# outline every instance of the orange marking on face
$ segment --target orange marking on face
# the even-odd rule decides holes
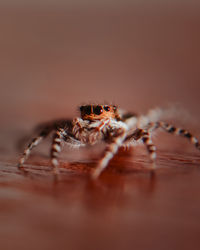
[[[83,120],[99,120],[109,118],[115,119],[117,116],[117,107],[113,105],[85,105],[80,107],[81,116]]]

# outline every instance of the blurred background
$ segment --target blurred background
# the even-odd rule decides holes
[[[200,2],[191,0],[133,1],[128,0],[120,1],[92,1],[88,0],[82,1],[52,1],[19,1],[4,0],[0,4],[0,101],[1,127],[30,125],[41,121],[58,117],[71,117],[77,115],[76,107],[82,103],[95,102],[99,103],[104,102],[114,103],[129,110],[137,112],[146,112],[150,107],[178,104],[189,111],[195,116],[199,116],[200,62]]]
[[[62,181],[53,185],[47,153],[48,141],[29,161],[26,166],[32,179],[19,174],[16,163],[19,157],[16,147],[17,140],[30,132],[32,127],[39,122],[60,117],[70,118],[78,115],[77,108],[80,104],[92,102],[99,103],[104,102],[113,103],[133,112],[143,113],[154,107],[180,106],[183,110],[184,127],[188,128],[200,138],[199,122],[200,88],[200,1],[190,0],[77,0],[1,0],[0,5],[0,184],[0,249],[43,249],[67,249],[71,250],[110,249],[162,250],[167,249],[200,250],[200,198],[199,193],[200,187],[199,152],[184,140],[166,135],[167,143],[163,136],[157,138],[158,154],[156,176],[150,176],[148,170],[149,164],[145,149],[122,153],[113,160],[107,170],[96,184],[90,182],[87,177],[97,163],[90,156],[88,161],[81,160],[77,163],[77,152],[74,158],[70,153],[66,154],[72,162],[69,166],[64,160],[61,164]],[[191,120],[197,122],[194,130]],[[41,153],[44,148],[46,154]]]

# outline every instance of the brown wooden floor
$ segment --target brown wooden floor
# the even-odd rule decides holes
[[[145,149],[141,146],[131,151],[120,151],[97,182],[92,182],[89,177],[97,162],[98,154],[89,150],[75,152],[65,149],[61,157],[61,179],[56,183],[51,176],[48,156],[49,144],[48,140],[35,151],[25,165],[29,175],[25,178],[17,169],[17,161],[22,151],[17,143],[25,136],[31,133],[32,128],[39,122],[61,117],[77,117],[76,107],[83,102],[102,102],[106,100],[131,111],[144,113],[149,109],[156,106],[179,106],[179,112],[170,120],[179,126],[190,129],[200,140],[199,98],[200,82],[199,70],[200,40],[199,28],[200,22],[199,13],[200,7],[193,5],[188,4],[140,5],[131,5],[99,7],[31,7],[0,7],[0,26],[1,30],[0,49],[0,84],[1,88],[0,97],[1,127],[0,134],[0,250],[22,249],[65,249],[74,250],[113,249],[160,250],[177,249],[184,250],[189,249],[196,250],[200,248],[200,153],[184,139],[161,133],[154,139],[158,149],[157,169],[154,176],[150,175],[148,159]]]
[[[200,225],[199,221],[200,217],[200,198],[199,194],[200,186],[200,155],[196,153],[184,154],[173,152],[159,152],[157,164],[158,168],[154,177],[149,174],[147,158],[144,154],[133,157],[127,152],[121,153],[114,159],[106,171],[97,182],[92,182],[89,178],[89,174],[94,167],[95,163],[72,163],[68,166],[64,161],[61,165],[61,179],[55,183],[50,172],[47,159],[41,156],[34,155],[26,166],[29,173],[29,177],[25,177],[16,169],[16,160],[10,156],[8,160],[2,160],[0,167],[0,209],[1,225],[0,229],[2,249],[76,249],[133,249],[198,249],[200,242],[199,237]]]

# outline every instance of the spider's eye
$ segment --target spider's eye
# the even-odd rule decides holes
[[[81,106],[80,109],[81,113],[83,113],[89,115],[91,114],[91,106],[87,105],[89,106]]]
[[[103,112],[103,110],[101,106],[95,106],[97,107],[93,107],[94,114],[99,115]]]
[[[113,110],[116,111],[117,109],[117,107],[115,106],[113,106]]]
[[[109,111],[111,110],[109,106],[104,106],[104,110],[108,112]]]
[[[89,106],[85,106],[84,109],[85,114],[90,115],[91,113],[91,106],[87,105]]]

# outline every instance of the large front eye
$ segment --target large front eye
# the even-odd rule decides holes
[[[103,112],[103,110],[101,106],[95,106],[97,107],[93,107],[93,110],[94,114],[99,115]]]

